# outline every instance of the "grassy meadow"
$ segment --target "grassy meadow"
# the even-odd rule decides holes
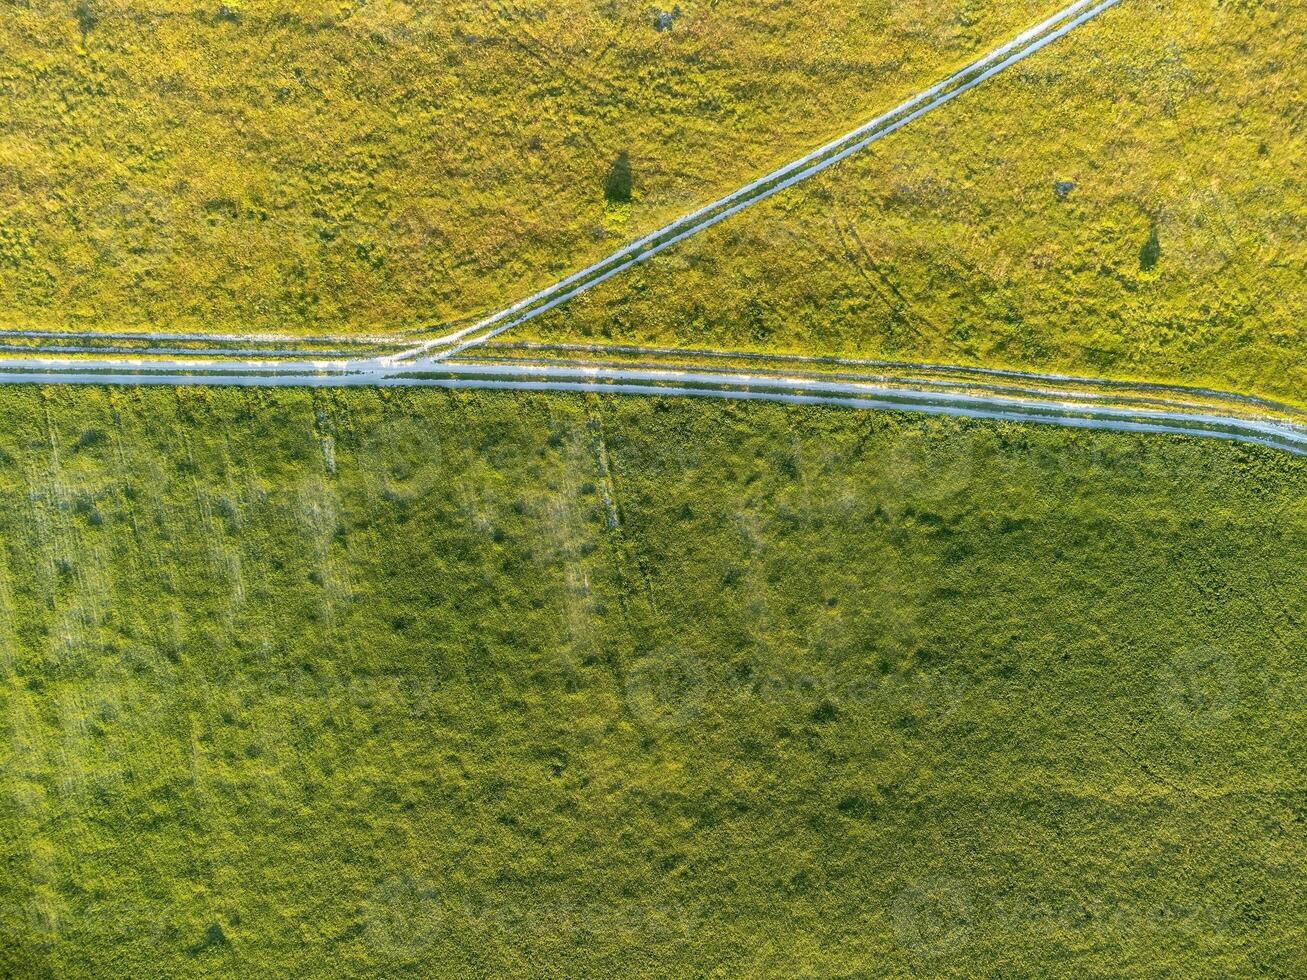
[[[0,315],[5,327],[374,333],[439,324],[498,308],[875,115],[1053,11],[1050,0],[785,0],[688,0],[662,8],[626,0],[600,2],[321,0],[159,0],[146,6],[126,0],[15,0],[0,5]]]
[[[1296,96],[1307,35],[1307,9],[1298,3],[1129,0],[1007,73],[832,170],[684,244],[522,329],[542,339],[590,338],[685,346],[823,353],[1065,371],[1100,376],[1195,383],[1307,403],[1307,295],[1301,287],[1306,254],[1303,123]]]
[[[1284,454],[1218,443],[762,405],[490,393],[0,388],[0,976],[183,976],[1302,975],[1306,842],[1307,465]]]

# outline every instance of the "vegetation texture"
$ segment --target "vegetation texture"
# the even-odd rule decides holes
[[[371,332],[436,324],[499,308],[861,122],[1049,13],[1049,0],[795,0],[783,3],[689,0],[663,10],[635,0],[451,0],[444,2],[281,0],[161,0],[145,5],[127,0],[9,0],[0,5],[0,309],[5,326]]]
[[[0,872],[0,974],[19,976],[927,975],[1302,976],[1307,852],[1306,468],[1289,455],[1212,443],[717,402],[414,393],[4,388],[0,398]]]
[[[1307,292],[1301,287],[1307,254],[1304,124],[1297,99],[1307,35],[1307,6],[1287,3],[1215,3],[1210,0],[1130,0],[999,78],[825,174],[739,216],[524,329],[548,339],[612,338],[630,342],[848,355],[1027,368],[1208,385],[1304,402],[1307,390]]]

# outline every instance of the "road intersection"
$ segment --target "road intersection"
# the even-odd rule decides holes
[[[850,409],[888,410],[1069,427],[1225,439],[1307,455],[1307,412],[1252,397],[1193,388],[963,366],[890,363],[716,351],[682,351],[615,346],[547,346],[496,342],[494,338],[747,208],[810,178],[978,86],[1122,2],[1118,0],[1080,0],[867,124],[626,246],[601,261],[468,326],[426,340],[414,335],[303,337],[269,334],[0,330],[0,383],[131,385],[304,386],[404,386],[759,400]]]

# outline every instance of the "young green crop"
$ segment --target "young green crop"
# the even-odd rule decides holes
[[[1289,455],[1215,443],[755,404],[484,394],[6,387],[0,395],[0,755],[0,973],[17,976],[924,975],[1282,975],[1302,972],[1304,826],[1307,468]]]

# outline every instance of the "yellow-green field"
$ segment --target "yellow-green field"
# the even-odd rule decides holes
[[[6,327],[372,332],[436,324],[499,307],[870,117],[1050,12],[1048,0],[710,2],[684,0],[667,30],[656,28],[657,8],[638,2],[317,2],[135,2],[0,4],[0,319]],[[632,171],[631,201],[604,194],[607,177],[624,152]]]
[[[1307,387],[1307,293],[1301,285],[1306,256],[1301,52],[1307,44],[1307,7],[1288,3],[1213,3],[1208,0],[1126,0],[1121,6],[962,99],[832,170],[716,228],[519,331],[520,336],[821,353],[1071,371],[1085,374],[1198,383],[1303,401]]]

